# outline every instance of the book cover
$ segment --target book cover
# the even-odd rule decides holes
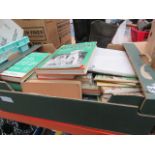
[[[132,83],[134,84],[130,83],[117,83],[103,82],[97,82],[97,86],[101,86],[112,87],[135,87],[139,86],[139,85]]]
[[[113,82],[111,83],[139,83],[138,79],[134,77],[122,77],[118,76],[106,75],[96,75],[94,79],[96,81]]]
[[[43,64],[38,67],[43,69],[46,68],[51,69],[74,68],[79,68],[83,66],[86,66],[89,61],[90,58],[96,46],[96,42],[86,42],[84,43],[73,44],[65,45],[62,46],[51,55]]]
[[[137,87],[137,88],[132,87],[134,88],[130,87],[132,88],[128,87],[130,88],[124,88],[110,87],[101,87],[102,92],[108,94],[108,93],[112,94],[121,93],[140,93],[141,91],[141,89]]]
[[[33,93],[42,95],[46,95],[50,96],[67,98],[76,99],[81,99],[82,97],[81,83],[79,81],[69,80],[41,80],[35,79],[37,80],[31,80],[31,79],[27,81],[22,83],[22,88],[23,92],[29,93]]]
[[[136,77],[136,75],[134,71],[126,53],[122,51],[115,50],[109,49],[100,48],[96,48],[95,54],[89,66],[88,71],[93,72],[104,74],[108,74],[112,75],[121,76],[132,77]]]
[[[50,54],[46,53],[35,52],[33,53],[32,53],[22,59],[6,70],[1,73],[0,74],[2,76],[7,76],[16,77],[20,78],[23,77],[28,73],[42,61]]]

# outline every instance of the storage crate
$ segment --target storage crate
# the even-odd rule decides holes
[[[30,42],[29,38],[26,36],[21,39],[16,41],[14,41],[9,43],[5,45],[0,47],[0,63],[2,63],[6,61],[9,57],[9,56],[15,52],[24,52],[29,49],[28,43]]]
[[[133,42],[142,41],[146,40],[149,34],[149,31],[141,31],[134,27],[131,27],[131,38]]]
[[[154,86],[155,81],[153,78],[152,80],[144,78],[141,73],[141,69],[144,65],[146,71],[150,71],[151,76],[154,77],[155,75],[153,70],[151,70],[150,65],[145,64],[141,58],[141,53],[133,43],[124,43],[125,50],[134,68],[140,83],[143,89],[145,96],[127,95],[122,95],[116,94],[112,96],[108,102],[104,102],[84,100],[79,100],[73,99],[39,95],[40,94],[32,94],[21,92],[13,91],[9,89],[6,82],[4,84],[4,81],[0,82],[0,101],[0,117],[13,120],[24,123],[64,132],[72,134],[134,134],[150,134],[154,131],[155,123],[155,94],[148,91],[148,86]],[[10,62],[6,62],[4,65],[0,66],[1,71],[2,70],[11,66]],[[22,54],[33,52],[35,51],[40,47],[31,47],[28,51]],[[19,61],[19,57],[18,60],[16,58],[16,62]]]

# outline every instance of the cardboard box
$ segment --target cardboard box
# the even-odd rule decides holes
[[[33,44],[40,44],[53,43],[56,48],[58,48],[60,46],[60,42],[59,35],[57,30],[57,26],[54,20],[46,20],[40,19],[42,20],[36,19],[22,19],[18,20],[19,19],[15,20],[16,23],[21,26],[24,30],[25,35],[28,35],[30,39]]]
[[[64,37],[60,38],[61,45],[66,44],[71,44],[72,43],[72,39],[70,35],[65,35]]]
[[[65,28],[60,31],[58,31],[59,35],[60,39],[61,38],[67,35],[71,35],[71,34],[70,30],[71,32],[70,27],[67,27]]]
[[[57,24],[58,31],[60,31],[65,28],[68,27],[69,27],[70,23],[69,19],[64,20],[62,19],[58,20],[55,20],[55,21]]]
[[[71,32],[70,21],[68,19],[62,20],[64,19],[58,19],[60,20],[55,20],[56,24],[57,24],[57,28],[60,40],[60,43],[61,45],[66,44],[71,44],[72,43],[71,38]]]
[[[23,33],[24,33],[23,29],[16,24],[13,20],[7,19],[0,19],[0,46],[2,46],[10,42],[18,40],[22,38],[23,37]]]
[[[155,53],[155,20],[153,20],[152,25],[148,38],[146,48],[146,52],[147,50],[149,54],[152,55]]]
[[[45,19],[47,20],[39,19],[33,19],[35,20],[29,19],[22,19],[18,20],[18,19],[14,21],[24,29],[25,35],[27,35],[31,38],[30,39],[33,44],[40,44],[53,43],[56,48],[57,48],[64,44],[70,44],[71,42],[71,37],[69,40],[69,36],[71,36],[70,23],[69,19],[58,19],[60,20],[54,19]],[[65,39],[68,38],[67,40]]]
[[[66,31],[66,30],[70,31],[70,24],[69,20],[63,20],[60,22],[56,20],[58,32],[59,34],[63,32],[61,31]]]
[[[49,44],[43,44],[41,48],[38,49],[39,51],[44,52],[52,53],[56,50],[55,46],[51,43],[47,43]]]

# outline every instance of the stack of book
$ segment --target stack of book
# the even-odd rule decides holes
[[[87,43],[83,43],[64,45],[62,46],[52,54],[51,54],[49,58],[40,65],[35,70],[38,77],[38,79],[52,79],[50,80],[57,79],[73,79],[75,76],[80,75],[86,75],[88,70],[88,68],[91,58],[93,58],[94,52],[96,46],[96,42],[85,42]]]
[[[138,95],[142,95],[142,93],[139,82],[134,71],[130,62],[125,52],[117,50],[106,49],[102,48],[97,48],[95,55],[89,67],[89,71],[95,73],[96,75],[94,78],[94,80],[97,86],[101,88],[101,95],[102,93],[101,100],[104,102],[108,101],[112,95]]]
[[[141,95],[142,92],[141,91],[140,87],[139,82],[136,78],[128,77],[115,76],[109,75],[96,75],[94,79],[96,82],[98,84],[96,85],[101,87],[102,95],[103,93],[102,97],[102,101],[108,100],[111,96],[112,95],[117,95],[119,94],[124,95],[128,94],[129,95]]]
[[[82,88],[82,93],[84,97],[85,99],[85,97],[89,98],[90,97],[91,99],[91,96],[95,96],[93,97],[97,96],[96,97],[101,95],[101,90],[100,86],[96,86],[98,85],[94,82],[94,75],[91,73],[87,73],[87,75],[83,76],[77,76],[76,79],[77,80],[81,82]]]
[[[16,83],[21,84],[22,91],[26,93],[34,93],[40,95],[46,95],[54,97],[58,97],[79,99],[94,100],[106,102],[109,100],[112,95],[142,95],[140,85],[135,73],[129,60],[125,52],[116,50],[106,49],[96,47],[96,42],[87,42],[83,43],[64,45],[51,54],[36,52],[31,53],[4,71],[0,73],[0,78],[10,83]]]
[[[63,97],[81,99],[84,90],[83,87],[84,87],[82,81],[81,81],[77,78],[81,76],[84,78],[86,75],[87,77],[88,67],[95,52],[96,44],[96,42],[85,42],[87,43],[83,43],[64,45],[62,46],[58,49],[39,65],[35,68],[35,72],[36,74],[35,78],[32,78],[32,77],[22,84],[22,88],[24,92],[38,93],[38,94],[54,96],[59,97]],[[85,89],[87,89],[86,86]],[[93,93],[92,91],[91,94]]]
[[[49,56],[49,54],[47,53],[34,52],[29,54],[28,55],[19,61],[14,64],[10,67],[0,73],[0,79],[6,81],[16,89],[17,87],[17,90],[20,90],[20,86],[22,82],[23,83],[33,72],[35,67]]]

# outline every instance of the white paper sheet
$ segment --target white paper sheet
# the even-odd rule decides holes
[[[91,71],[101,73],[109,74],[113,75],[128,76],[136,76],[134,71],[128,58],[125,52],[116,50],[100,48],[96,48],[95,55],[91,62],[89,66],[89,71]]]

